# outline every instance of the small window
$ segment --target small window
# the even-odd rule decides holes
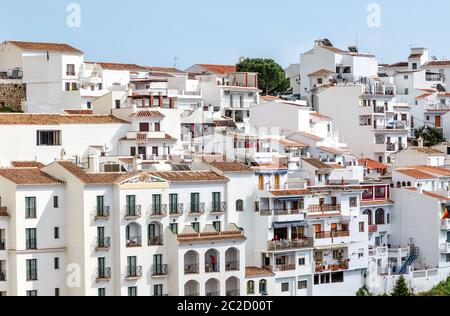
[[[115,107],[116,109],[120,109],[121,107],[121,100],[115,100]]]
[[[105,297],[106,295],[106,289],[104,288],[99,288],[98,291],[98,296],[101,297]]]
[[[331,276],[331,282],[334,283],[343,283],[344,281],[344,273],[342,272],[338,272],[340,273],[332,273]]]
[[[136,297],[137,295],[137,287],[129,287],[128,290],[128,296],[131,297]]]
[[[55,208],[59,208],[59,198],[58,196],[54,196],[53,199],[53,207]]]
[[[418,64],[417,63],[413,63],[412,65],[412,69],[415,70],[417,70],[418,66]]]
[[[200,231],[200,223],[196,222],[193,222],[192,224],[192,228],[193,228],[195,232],[199,233]]]
[[[221,222],[219,221],[214,221],[213,224],[214,229],[218,232],[221,232]]]
[[[317,80],[317,84],[323,84],[323,78],[318,78]]]
[[[55,270],[59,270],[60,268],[60,262],[59,257],[55,257],[54,260],[54,268]]]
[[[259,293],[263,295],[267,295],[267,280],[264,279],[259,282]]]
[[[298,281],[298,290],[303,290],[308,288],[308,284],[307,280],[301,280],[303,281]]]
[[[172,233],[177,235],[178,233],[178,224],[176,223],[172,223],[169,225],[169,229],[170,229]]]
[[[303,258],[299,258],[298,264],[300,265],[298,266],[304,266],[306,265],[306,261],[305,257],[301,257]]]
[[[55,296],[58,297],[60,296],[60,289],[59,288],[55,288]]]
[[[54,230],[54,238],[56,239],[60,239],[60,231],[59,227],[55,227]]]
[[[66,67],[66,75],[69,76],[75,76],[75,65],[73,64],[67,64]]]
[[[365,223],[364,222],[360,222],[359,225],[359,232],[365,232]]]
[[[92,102],[91,101],[87,101],[87,109],[92,109]]]
[[[290,287],[289,283],[282,283],[281,286],[281,292],[289,292],[290,288]]]
[[[357,198],[355,197],[350,197],[349,201],[350,203],[350,207],[357,207]]]
[[[319,285],[320,283],[320,275],[315,275],[314,278],[314,285]]]
[[[321,284],[327,284],[331,283],[330,276],[330,274],[323,274],[320,276],[320,280]]]
[[[236,211],[239,212],[243,212],[244,210],[244,204],[243,200],[237,200],[236,203]]]
[[[37,131],[37,146],[61,146],[61,131]]]
[[[247,293],[248,295],[252,295],[255,294],[255,282],[253,281],[248,281],[247,284]]]

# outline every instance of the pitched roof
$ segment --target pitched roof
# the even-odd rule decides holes
[[[422,193],[427,196],[441,200],[448,201],[450,201],[450,197],[446,196],[436,193],[428,191],[423,191]]]
[[[293,135],[299,135],[312,140],[318,141],[322,141],[325,139],[316,135],[305,132],[304,132],[299,131],[292,134]]]
[[[326,76],[332,74],[334,74],[334,72],[326,69],[321,69],[312,73],[308,74],[308,77],[317,77]]]
[[[249,266],[251,267],[246,267],[246,278],[261,277],[266,277],[275,276],[275,274],[269,270],[257,267]]]
[[[28,186],[43,185],[47,186],[58,185],[64,185],[65,183],[45,173],[37,168],[10,168],[8,169],[0,169],[0,176],[5,178],[20,186]]]
[[[419,180],[435,179],[437,177],[431,174],[415,169],[398,169],[394,171],[396,171],[412,178]]]
[[[339,155],[343,155],[345,152],[342,150],[338,148],[327,147],[323,146],[318,146],[317,149],[319,149],[321,151],[333,154]]]
[[[39,162],[35,161],[12,161],[11,164],[14,168],[43,168],[45,165]]]
[[[260,96],[260,100],[261,99],[264,101],[268,102],[276,100],[280,101],[284,100],[280,98],[275,96],[265,95],[267,96]]]
[[[409,65],[409,63],[407,62],[400,62],[392,64],[391,64],[384,67],[393,68],[397,68],[408,67]]]
[[[268,137],[272,142],[277,143],[285,147],[298,148],[308,148],[309,146],[300,142],[295,141],[283,138],[275,138]]]
[[[199,64],[197,65],[203,68],[209,72],[213,74],[218,74],[223,75],[236,72],[237,70],[236,66],[234,65],[225,65],[207,64]]]
[[[315,118],[317,118],[324,121],[331,121],[332,119],[331,117],[315,112],[311,112],[310,115],[311,116]]]
[[[421,100],[431,96],[434,94],[431,93],[424,93],[416,97],[417,100]]]
[[[432,155],[444,155],[446,154],[436,149],[428,147],[408,147],[418,152],[427,154]]]
[[[139,111],[130,115],[130,117],[143,117],[141,118],[155,117],[164,118],[165,116],[165,115],[158,111],[151,111],[147,110],[149,111]]]
[[[450,66],[450,60],[438,60],[434,61],[431,61],[426,64],[426,66]]]
[[[133,71],[139,70],[137,71],[146,71],[148,70],[144,67],[136,64],[118,63],[106,62],[86,62],[84,63],[92,64],[96,64],[100,66],[104,69],[109,70],[128,71],[132,70]]]
[[[65,113],[72,115],[94,115],[93,110],[64,110]]]
[[[149,66],[145,66],[146,69],[151,72],[171,73],[185,73],[181,70],[173,67],[159,67]]]
[[[254,173],[255,171],[251,168],[243,164],[236,162],[219,162],[215,161],[206,163],[214,168],[224,172],[235,173]]]
[[[83,52],[82,51],[71,46],[67,44],[59,43],[32,42],[20,41],[7,41],[4,43],[10,43],[24,50],[31,51],[45,51],[60,52],[75,53],[82,54]]]
[[[298,196],[309,195],[313,193],[308,189],[290,189],[288,190],[278,190],[270,191],[271,194],[275,196]]]
[[[16,113],[0,113],[0,125],[66,125],[71,124],[75,125],[112,124],[128,124],[130,123],[110,115],[72,115],[50,114],[38,114]]]
[[[413,168],[421,171],[437,175],[446,177],[450,177],[450,170],[442,167],[423,166],[414,166]]]
[[[375,206],[390,205],[394,205],[395,203],[394,201],[387,199],[385,200],[379,200],[363,201],[359,202],[361,203],[361,206]]]
[[[358,159],[359,164],[370,169],[380,169],[384,170],[388,169],[388,166],[377,161],[368,158]]]
[[[152,175],[165,180],[169,182],[178,183],[188,183],[211,182],[229,182],[229,179],[214,172],[210,171],[172,171],[170,172],[150,172],[147,174]]]
[[[317,169],[333,169],[332,167],[328,165],[316,158],[304,158],[301,160],[311,165]]]

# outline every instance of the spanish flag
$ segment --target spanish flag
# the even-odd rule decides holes
[[[448,218],[450,218],[449,215],[450,215],[447,207],[446,206],[444,207],[443,208],[441,215],[442,216],[441,219],[443,221]]]

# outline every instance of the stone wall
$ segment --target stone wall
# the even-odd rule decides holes
[[[17,111],[22,111],[22,104],[26,98],[26,86],[21,80],[5,79],[0,79],[0,111],[6,107],[9,107]]]

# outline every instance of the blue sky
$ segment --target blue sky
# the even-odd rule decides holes
[[[358,40],[360,49],[374,53],[384,62],[395,62],[407,57],[410,45],[429,47],[432,55],[450,58],[450,42],[447,37],[450,2],[443,0],[380,0],[376,1],[364,0],[220,0],[74,0],[43,0],[37,1],[16,0],[1,2],[0,41],[11,39],[37,41],[67,42],[85,51],[87,60],[136,63],[152,66],[171,66],[174,62],[174,57],[178,57],[177,66],[184,69],[195,63],[235,63],[240,56],[273,58],[284,66],[298,61],[299,55],[312,47],[314,39],[327,37],[338,47],[344,48]],[[67,15],[66,8],[71,1],[81,5],[81,28],[69,28],[66,24]],[[369,28],[366,21],[369,14],[366,9],[370,3],[379,3],[381,10],[381,28]]]

